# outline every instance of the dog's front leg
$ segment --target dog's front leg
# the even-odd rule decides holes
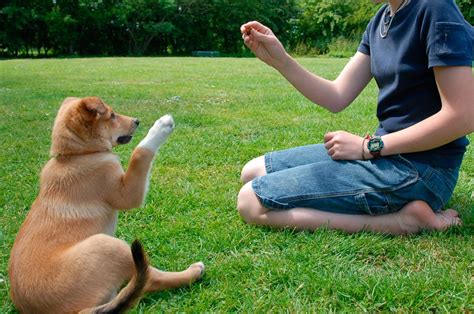
[[[120,185],[118,189],[116,189],[117,193],[110,202],[113,207],[119,209],[125,209],[139,207],[143,202],[147,192],[152,161],[158,149],[166,140],[172,132],[174,128],[174,122],[171,115],[165,115],[156,121],[146,136],[135,149],[132,154],[128,169],[121,177],[119,181]]]

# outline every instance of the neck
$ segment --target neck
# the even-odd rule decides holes
[[[400,8],[404,1],[405,0],[389,0],[387,1],[390,7],[390,15],[394,15],[396,11]]]

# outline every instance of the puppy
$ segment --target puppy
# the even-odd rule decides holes
[[[139,124],[137,119],[117,114],[98,97],[67,98],[60,107],[52,132],[51,158],[42,171],[40,179],[40,191],[14,242],[9,263],[9,273],[11,285],[11,297],[18,310],[23,313],[121,313],[135,304],[144,292],[174,288],[190,284],[202,276],[204,265],[198,262],[181,272],[164,272],[150,266],[139,242],[135,241],[131,248],[125,242],[114,237],[117,221],[118,211],[141,206],[147,191],[151,165],[156,152],[172,131],[175,124],[169,114],[157,120],[146,136],[133,151],[128,169],[124,172],[118,159],[111,151],[115,145],[128,143]],[[127,285],[116,295],[122,284],[127,281]]]

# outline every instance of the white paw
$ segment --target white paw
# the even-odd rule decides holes
[[[205,270],[205,266],[203,262],[199,262],[195,264],[200,268],[200,275],[202,276],[204,274]]]
[[[149,131],[146,137],[142,140],[138,146],[147,148],[155,152],[167,139],[174,129],[174,122],[172,116],[168,114],[164,116],[157,120]]]
[[[150,129],[148,134],[153,137],[158,137],[162,138],[163,137],[167,138],[174,128],[174,123],[173,119],[171,115],[167,114],[167,115],[163,116],[155,122],[151,129]]]
[[[203,277],[205,271],[205,267],[204,263],[200,262],[198,262],[193,264],[188,268],[191,269],[196,272],[194,276],[196,280],[202,278],[202,275]]]

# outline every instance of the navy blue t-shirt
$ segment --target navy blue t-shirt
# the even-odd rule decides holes
[[[441,102],[433,71],[433,66],[472,66],[474,42],[474,29],[464,18],[453,0],[412,0],[409,4],[395,14],[386,37],[382,38],[380,29],[384,13],[388,8],[384,5],[369,23],[361,41],[358,51],[370,55],[371,71],[379,88],[377,114],[379,126],[375,134],[382,135],[404,129],[438,112],[441,108]],[[406,158],[427,163],[437,167],[454,168],[461,164],[464,153],[469,142],[465,136],[443,146],[428,151],[406,154],[402,154]]]

